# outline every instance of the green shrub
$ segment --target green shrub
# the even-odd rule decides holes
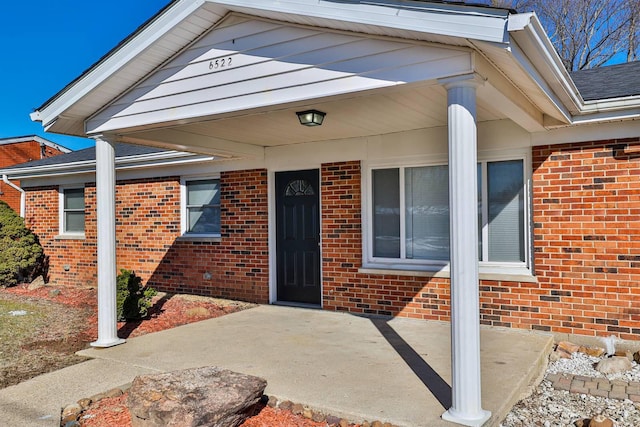
[[[4,202],[0,201],[0,287],[13,286],[19,283],[31,280],[43,272],[45,259],[43,249],[38,240],[37,236],[25,226],[24,219],[18,215]]]
[[[123,321],[140,320],[148,315],[148,311],[151,306],[152,297],[157,293],[152,287],[141,287],[142,279],[133,272],[123,268],[117,278],[117,316],[119,321]]]

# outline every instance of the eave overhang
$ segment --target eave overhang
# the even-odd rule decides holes
[[[167,151],[163,152],[120,157],[115,158],[115,165],[116,171],[180,165],[184,165],[207,162],[217,160],[216,156],[207,156],[177,151]],[[6,175],[10,180],[23,180],[36,178],[40,178],[81,174],[95,174],[96,168],[96,159],[90,160],[38,166],[15,167],[10,169],[0,170],[0,176]]]
[[[87,136],[86,121],[121,96],[220,22],[231,12],[300,25],[366,34],[374,36],[425,41],[442,45],[471,47],[498,69],[513,86],[539,110],[538,115],[544,118],[539,125],[542,129],[577,124],[586,121],[604,121],[637,118],[640,105],[638,97],[616,101],[608,100],[585,103],[534,13],[510,14],[510,10],[464,5],[410,1],[371,0],[367,2],[343,0],[176,0],[85,73],[31,114],[32,121],[41,121],[46,131],[81,136]]]

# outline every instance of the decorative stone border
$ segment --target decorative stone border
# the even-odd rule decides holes
[[[608,398],[623,400],[628,399],[635,402],[640,402],[640,382],[629,382],[622,380],[609,380],[605,378],[596,378],[579,375],[567,374],[561,374],[550,374],[546,375],[545,379],[551,382],[554,389],[568,391],[572,393],[586,394]]]
[[[326,422],[327,426],[332,427],[347,427],[354,423],[346,419],[330,415],[325,414],[319,411],[313,410],[307,406],[289,401],[282,401],[273,396],[269,396],[263,395],[263,403],[273,408],[277,408],[290,411],[295,415],[299,415],[316,422]],[[112,389],[104,393],[101,393],[88,398],[81,399],[76,403],[68,405],[62,408],[60,427],[80,427],[79,421],[85,411],[89,408],[91,404],[106,398],[118,397],[129,390],[131,383],[121,387]],[[359,424],[363,427],[398,427],[390,423],[384,423],[380,421],[365,421]]]

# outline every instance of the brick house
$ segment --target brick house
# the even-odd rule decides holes
[[[4,138],[0,139],[0,169],[14,165],[55,156],[61,154],[70,152],[70,150],[60,145],[39,136],[26,136],[20,137]],[[19,187],[20,182],[5,182],[0,175],[0,199],[8,204],[11,208],[17,212],[21,213],[21,192],[15,187]]]
[[[133,268],[160,289],[365,314],[452,321],[453,405],[444,418],[469,425],[480,425],[487,415],[480,407],[479,372],[479,324],[593,336],[615,334],[624,339],[639,339],[640,257],[638,250],[640,182],[640,62],[570,74],[564,67],[535,14],[490,7],[418,1],[360,2],[356,1],[176,0],[31,115],[48,131],[93,137],[96,142],[96,169],[76,173],[69,162],[57,177],[35,164],[3,172],[23,180],[32,226],[57,230],[47,236],[53,279],[77,284],[98,280],[100,333],[96,346],[119,345],[110,308],[114,295],[116,267]],[[143,161],[125,168],[117,152],[123,143],[200,153],[196,165],[147,166]],[[37,225],[45,211],[50,226]],[[68,206],[61,201],[70,189]]]

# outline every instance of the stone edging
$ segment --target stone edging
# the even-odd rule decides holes
[[[636,402],[640,402],[640,382],[629,382],[622,380],[609,380],[605,378],[598,378],[569,374],[550,374],[546,375],[545,379],[551,382],[554,389],[568,391],[572,393],[586,394],[608,398],[623,400],[627,399]]]
[[[316,422],[326,422],[327,426],[336,427],[347,427],[353,423],[345,419],[325,414],[322,412],[313,410],[306,406],[298,403],[294,403],[290,401],[281,401],[273,396],[269,396],[263,395],[263,403],[273,408],[278,408],[290,411],[295,415],[299,415]],[[132,384],[127,385],[109,390],[109,391],[95,395],[89,398],[80,399],[77,403],[71,404],[62,408],[60,422],[60,427],[80,427],[79,421],[83,413],[88,409],[91,404],[106,398],[118,397],[127,392]],[[361,427],[398,427],[388,423],[383,423],[380,421],[369,422],[365,421],[361,423]]]

